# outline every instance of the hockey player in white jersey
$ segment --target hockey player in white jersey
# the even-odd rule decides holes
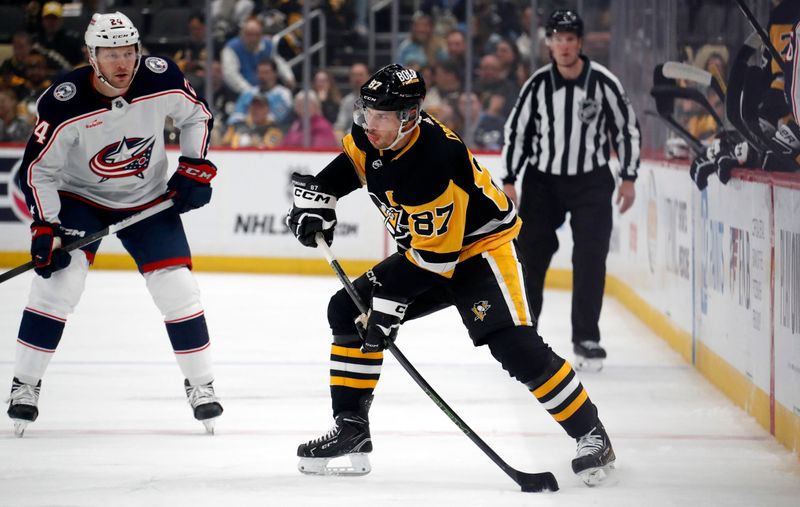
[[[797,21],[793,27],[789,44],[787,59],[790,69],[788,78],[784,80],[785,86],[785,92],[790,104],[795,125],[800,125],[800,55],[797,54],[800,49],[800,21]]]
[[[30,422],[36,421],[41,380],[60,340],[68,315],[75,309],[84,288],[84,282],[100,242],[68,253],[58,247],[74,238],[85,236],[171,197],[175,206],[117,233],[120,240],[135,262],[156,305],[164,316],[167,332],[184,378],[185,393],[197,419],[213,434],[214,422],[223,410],[214,392],[209,337],[197,285],[190,272],[192,258],[179,214],[208,204],[212,194],[210,183],[217,169],[206,157],[213,118],[205,102],[200,100],[174,62],[159,57],[142,57],[138,30],[123,13],[94,14],[84,36],[91,65],[77,69],[56,80],[39,99],[37,123],[27,145],[18,179],[33,218],[31,253],[36,273],[19,329],[14,372],[8,411],[19,437]],[[181,131],[179,166],[170,178],[162,131],[167,115]]]

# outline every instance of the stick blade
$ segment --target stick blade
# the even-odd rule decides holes
[[[522,492],[539,492],[548,491],[555,492],[559,490],[559,486],[555,477],[551,472],[535,473],[518,472],[516,474],[516,482],[520,485]]]

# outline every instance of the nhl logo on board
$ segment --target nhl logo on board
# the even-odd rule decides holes
[[[57,86],[53,93],[55,98],[60,101],[66,101],[70,99],[75,96],[77,89],[73,83],[69,82],[64,82]]]
[[[598,102],[592,99],[587,98],[580,101],[579,104],[579,112],[578,112],[580,120],[584,123],[588,123],[592,121],[597,115],[599,111],[599,106]]]
[[[377,159],[372,162],[372,168],[378,170],[376,169],[380,169],[382,166],[383,165],[382,160],[378,159]]]
[[[168,64],[164,59],[157,57],[149,57],[145,60],[145,64],[152,72],[160,74],[166,71]]]

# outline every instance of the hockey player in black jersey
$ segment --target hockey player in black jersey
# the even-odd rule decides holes
[[[568,434],[578,442],[578,453],[571,466],[589,486],[603,482],[615,461],[614,452],[596,409],[569,363],[552,351],[534,329],[515,240],[522,225],[512,201],[492,182],[491,177],[456,134],[420,108],[426,90],[422,75],[396,64],[382,68],[365,83],[355,109],[353,131],[343,139],[343,152],[315,176],[294,175],[294,204],[286,221],[301,244],[315,248],[315,235],[321,232],[330,245],[336,223],[336,200],[365,185],[399,250],[353,282],[363,299],[371,302],[369,315],[362,316],[343,289],[331,298],[327,314],[332,333],[330,384],[335,425],[327,434],[298,446],[299,468],[303,473],[360,475],[371,471],[367,453],[372,451],[368,412],[380,374],[386,340],[395,340],[400,323],[455,305],[475,346],[486,345],[508,373],[524,384]],[[333,467],[331,459],[347,457],[351,463]]]
[[[142,57],[138,30],[124,14],[94,14],[85,34],[90,64],[60,77],[39,99],[36,125],[26,148],[18,180],[33,218],[31,253],[36,273],[20,326],[8,415],[14,422],[16,435],[22,436],[27,425],[37,419],[41,380],[61,338],[68,317],[80,299],[87,274],[100,242],[68,253],[58,247],[74,238],[88,235],[162,201],[169,191],[174,207],[119,232],[118,237],[137,264],[154,301],[164,316],[167,332],[184,378],[184,390],[195,415],[211,434],[222,408],[214,393],[208,331],[195,280],[190,273],[191,255],[179,214],[207,204],[212,196],[210,182],[217,170],[206,157],[213,119],[205,102],[199,99],[175,63],[158,57]],[[169,179],[163,133],[166,115],[181,129],[181,155],[179,166]]]

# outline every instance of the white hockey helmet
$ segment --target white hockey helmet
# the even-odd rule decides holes
[[[98,13],[93,14],[84,36],[84,40],[89,52],[90,63],[101,81],[111,86],[107,79],[100,73],[96,59],[96,52],[98,47],[122,47],[132,45],[136,46],[137,60],[133,73],[134,77],[139,66],[141,55],[141,44],[138,30],[126,15],[118,11],[113,13],[104,14]]]

